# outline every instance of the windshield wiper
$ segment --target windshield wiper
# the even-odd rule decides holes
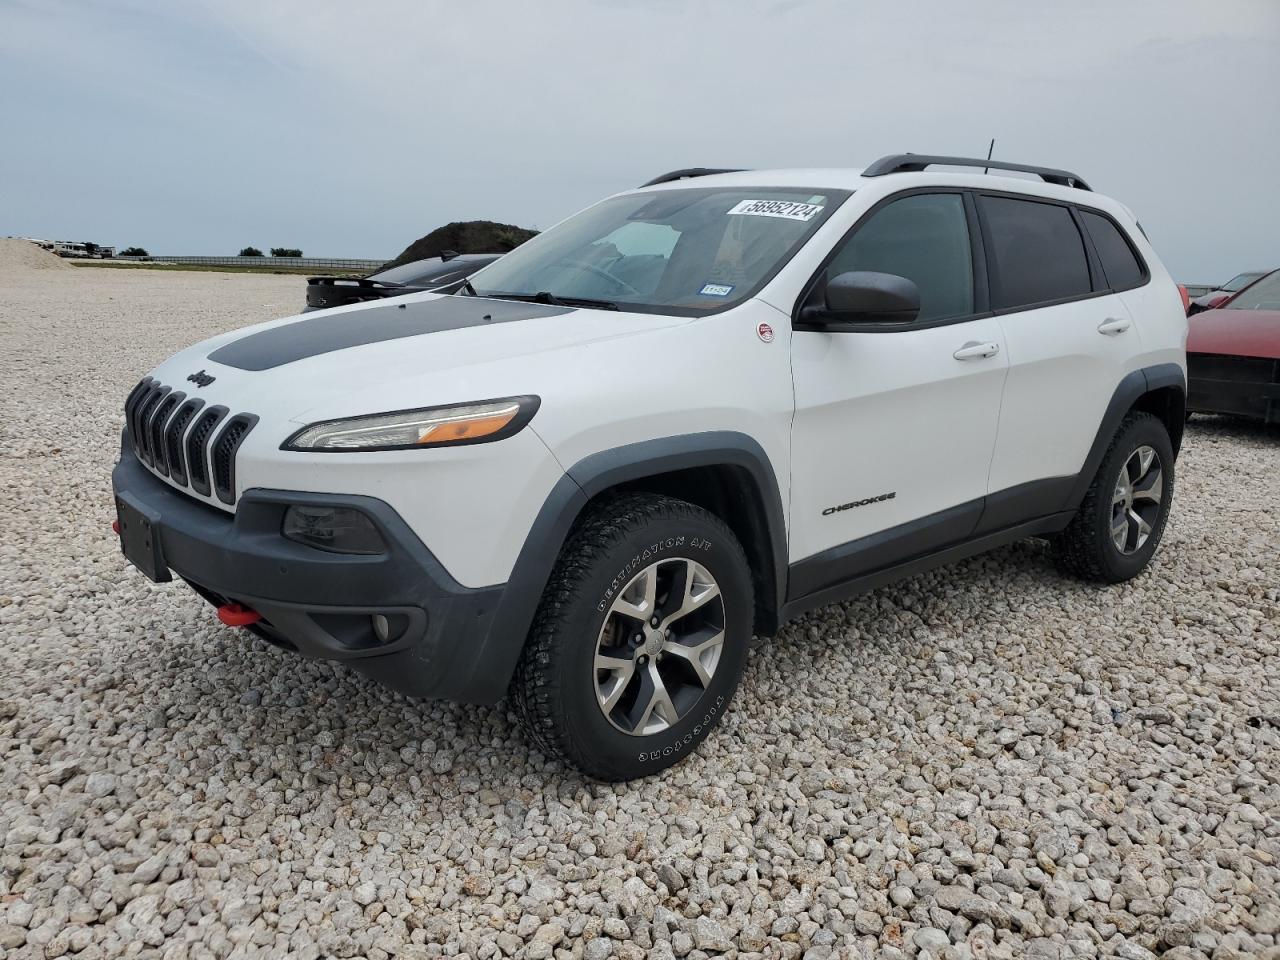
[[[618,311],[618,304],[611,301],[588,298],[558,296],[548,291],[541,291],[531,296],[514,296],[510,299],[518,299],[530,302],[560,306],[583,307],[597,309]]]
[[[470,296],[475,297],[479,296],[469,278],[463,281],[459,289],[467,291]]]
[[[559,306],[576,307],[614,311],[618,311],[621,307],[613,301],[569,296],[559,296],[548,291],[543,291],[533,294],[521,294],[491,291],[484,294],[486,298],[507,300]],[[475,296],[474,289],[468,282],[465,286],[472,290]]]

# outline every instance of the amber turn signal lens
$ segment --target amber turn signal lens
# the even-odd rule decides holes
[[[430,425],[423,432],[418,441],[418,445],[428,445],[434,443],[449,443],[465,440],[479,439],[497,432],[507,426],[519,411],[518,405],[496,414],[469,419]]]

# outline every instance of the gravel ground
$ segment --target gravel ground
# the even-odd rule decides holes
[[[110,533],[109,479],[125,393],[152,363],[195,338],[294,310],[303,297],[298,278],[96,270],[6,271],[0,257],[0,477],[4,536],[0,538],[0,844],[0,957],[500,956],[1011,958],[1280,957],[1280,557],[1280,433],[1221,420],[1193,420],[1179,468],[1175,513],[1153,570],[1129,585],[1099,590],[1057,576],[1041,544],[1025,543],[809,615],[755,650],[735,706],[698,754],[657,779],[616,787],[593,785],[529,752],[508,710],[408,701],[335,666],[296,660],[216,623],[208,607],[179,585],[153,586],[125,565]]]

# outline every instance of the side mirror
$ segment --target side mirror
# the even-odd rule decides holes
[[[827,328],[869,323],[907,323],[915,319],[920,310],[920,296],[918,287],[913,281],[897,275],[867,271],[853,271],[840,274],[829,280],[823,294],[824,305],[802,308],[800,319],[804,322]]]

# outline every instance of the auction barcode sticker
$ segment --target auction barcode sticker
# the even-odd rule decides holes
[[[820,205],[800,202],[758,199],[741,201],[727,212],[728,215],[747,215],[773,217],[803,221],[809,221],[824,208]]]

